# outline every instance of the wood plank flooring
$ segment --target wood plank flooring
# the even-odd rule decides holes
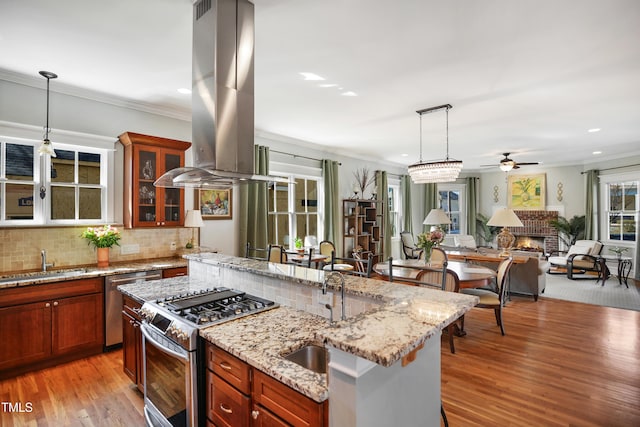
[[[466,337],[455,337],[456,353],[450,354],[446,334],[442,342],[442,399],[451,426],[640,426],[640,312],[616,309],[542,298],[536,303],[530,298],[514,297],[504,310],[506,336],[501,336],[491,310],[473,309],[465,318]],[[121,350],[54,367],[0,382],[0,402],[33,402],[33,412],[11,413],[0,407],[0,426],[144,426],[141,395],[122,372]]]

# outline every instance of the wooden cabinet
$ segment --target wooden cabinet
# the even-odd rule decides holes
[[[374,262],[378,262],[382,261],[383,245],[385,229],[384,228],[383,216],[384,202],[377,200],[349,199],[343,199],[343,241],[344,257],[351,258],[354,250],[368,251],[374,254]]]
[[[205,351],[206,357],[206,405],[207,425],[240,427],[245,426],[275,427],[294,426],[328,426],[328,402],[318,403],[252,367],[229,353],[207,342]]]
[[[123,370],[125,373],[141,392],[143,392],[142,352],[142,335],[140,329],[140,325],[141,319],[138,311],[141,307],[141,304],[128,296],[123,295]]]
[[[184,153],[192,144],[188,142],[128,132],[126,132],[118,137],[124,148],[124,224],[126,228],[172,226],[182,226],[184,222],[184,190],[175,188],[154,187],[154,181],[167,171],[184,166]]]
[[[0,367],[0,378],[14,376],[21,373],[102,352],[104,340],[104,323],[103,278],[92,278],[0,290]]]
[[[179,267],[164,269],[162,272],[162,277],[165,278],[170,278],[189,275],[188,274],[188,267],[184,266],[186,267]]]

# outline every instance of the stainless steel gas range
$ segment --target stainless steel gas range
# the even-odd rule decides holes
[[[203,352],[199,345],[198,331],[202,328],[257,313],[277,307],[276,303],[232,289],[224,288],[214,288],[200,291],[185,293],[145,303],[141,308],[143,343],[143,355],[145,419],[148,426],[198,426],[202,414],[198,413],[198,399],[203,397],[204,384],[198,384],[203,378]]]

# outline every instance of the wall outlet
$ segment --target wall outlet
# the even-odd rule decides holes
[[[327,294],[322,294],[322,292],[318,290],[318,300],[320,304],[328,304],[333,305],[333,294],[330,292],[325,293]]]
[[[170,245],[170,249],[171,251],[175,251],[177,249],[177,245],[176,242],[171,242]]]
[[[120,247],[120,251],[122,255],[132,254],[136,254],[140,252],[140,245],[138,244],[129,244],[125,245],[121,245]]]

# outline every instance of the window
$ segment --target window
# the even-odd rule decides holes
[[[388,198],[387,200],[389,212],[389,218],[391,226],[390,236],[399,238],[399,234],[402,230],[402,207],[400,201],[400,185],[399,180],[393,182],[393,184],[389,178],[388,187]]]
[[[640,186],[640,181],[628,180],[621,181],[609,182],[606,185],[607,203],[607,239],[613,242],[635,242],[637,238],[639,202],[638,193]]]
[[[57,157],[40,156],[35,152],[40,141],[1,137],[0,142],[0,225],[44,225],[90,223],[103,222],[107,220],[106,210],[107,190],[107,149],[84,147],[58,143],[54,144]]]
[[[275,184],[269,187],[269,218],[268,229],[269,241],[287,247],[293,244],[294,239],[298,237],[302,239],[306,236],[319,236],[320,222],[318,205],[320,178],[299,177],[291,176],[290,179],[296,184],[292,187],[285,184]]]
[[[440,203],[440,207],[449,217],[451,221],[451,224],[446,226],[446,234],[466,234],[460,230],[466,230],[464,190],[466,186],[453,184],[454,185],[439,185],[438,187]]]

